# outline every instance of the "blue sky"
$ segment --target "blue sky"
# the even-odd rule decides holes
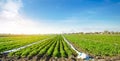
[[[32,27],[28,30],[35,29],[30,32],[27,33],[31,33],[49,33],[53,33],[70,32],[82,32],[80,31],[87,32],[102,31],[106,30],[113,31],[120,31],[120,0],[9,0],[11,1],[7,0],[5,1],[1,0],[1,12],[5,11],[4,7],[6,3],[7,4],[8,4],[7,2],[11,2],[17,6],[12,8],[18,12],[12,12],[12,14],[18,15],[18,17],[20,16],[20,19],[22,18],[24,20],[20,23],[24,23],[25,20],[26,21],[25,24],[29,24],[27,21],[34,24],[30,25],[25,25],[25,29],[22,30],[18,32],[18,30],[16,30],[16,33],[26,33],[23,31],[28,31],[27,28]],[[12,27],[15,29],[22,26],[21,24],[16,24],[21,20],[19,20],[18,19],[17,23],[13,21],[18,27]],[[14,31],[12,30],[4,32],[3,32],[4,30],[2,30],[1,33],[14,33]],[[9,10],[9,8],[7,8],[7,11],[12,11],[14,10]],[[5,31],[7,29],[9,28],[5,27]],[[9,22],[13,22],[9,20],[8,20]],[[1,26],[5,26],[4,24]],[[2,18],[1,22],[3,20]],[[11,14],[6,14],[9,15]],[[17,16],[12,16],[15,17]],[[11,19],[10,17],[9,19]],[[8,19],[4,19],[6,20]],[[15,18],[14,20],[16,20]],[[46,30],[48,31],[45,31]]]
[[[41,19],[54,20],[52,21],[57,20],[61,20],[68,19],[70,17],[74,17],[78,19],[82,19],[89,18],[97,20],[102,19],[100,20],[105,19],[103,20],[109,19],[107,20],[119,19],[120,14],[119,10],[120,12],[120,1],[118,0],[24,0],[23,3],[24,7],[23,8],[26,15],[31,17],[34,18]]]
[[[79,24],[81,24],[81,22],[85,22],[83,24],[87,25],[88,23],[88,25],[91,24],[89,25],[96,23],[100,24],[100,23],[108,25],[117,25],[115,24],[119,25],[120,21],[120,1],[118,0],[35,0],[31,1],[27,0],[24,0],[24,5],[25,7],[23,8],[26,15],[32,18],[37,19],[42,19],[47,20],[47,21],[52,23],[61,21],[70,20],[70,23],[72,18],[73,21],[71,22],[77,22],[79,27]]]

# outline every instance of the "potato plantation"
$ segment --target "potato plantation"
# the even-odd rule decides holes
[[[77,58],[76,58],[78,54],[67,44],[61,35],[53,34],[55,35],[4,35],[0,35],[0,52],[2,52],[23,46],[36,42],[38,42],[37,43],[30,46],[14,52],[6,53],[8,54],[2,53],[0,53],[0,60],[3,61],[13,60],[14,61],[25,61],[23,60],[30,61],[61,61],[81,61],[81,59]],[[63,35],[79,52],[83,52],[87,54],[97,60],[97,59],[101,59],[112,60],[110,59],[105,59],[107,58],[117,57],[119,58],[113,59],[113,61],[118,60],[120,60],[120,35],[118,34],[86,34],[63,34]],[[45,39],[47,40],[44,40]],[[43,40],[45,41],[42,41]]]
[[[0,37],[0,52],[1,52],[15,48],[19,48],[18,47],[22,46],[33,43],[34,42],[36,42],[46,38],[50,37],[50,35],[15,35],[9,36],[10,35],[6,36]]]
[[[66,43],[61,36],[56,36],[55,38],[49,39],[41,43],[36,44],[32,46],[21,50],[16,52],[13,52],[9,53],[10,58],[12,56],[17,56],[20,57],[18,56],[23,57],[32,57],[36,55],[39,56],[44,56],[42,55],[57,57],[68,57],[72,55],[75,55],[75,53]]]
[[[66,38],[73,44],[74,44],[74,46],[78,47],[78,48],[79,51],[83,51],[90,55],[95,57],[98,56],[101,58],[104,58],[109,56],[110,57],[116,56],[120,56],[120,35],[118,34],[113,34],[115,35],[111,34],[113,35],[107,34],[102,35],[104,34],[100,35],[102,34],[68,34],[70,35],[65,35]]]

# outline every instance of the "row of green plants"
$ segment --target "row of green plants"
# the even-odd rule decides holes
[[[30,44],[35,42],[40,41],[47,38],[54,37],[51,35],[21,35],[17,36],[8,36],[0,37],[0,52],[2,52],[16,48],[18,48],[25,45]]]
[[[31,58],[35,56],[42,57],[43,56],[56,57],[60,58],[58,57],[65,57],[76,56],[76,52],[71,49],[69,45],[68,47],[68,45],[63,39],[61,35],[57,35],[56,37],[52,38],[37,44],[31,46],[21,50],[14,52],[9,53],[9,55],[7,56],[12,57],[26,57]]]
[[[77,47],[80,47],[78,48],[81,52],[82,51],[95,56],[104,56],[102,57],[107,56],[115,56],[120,55],[120,35],[107,35],[109,34],[105,35],[107,34],[102,35],[104,34],[99,34],[95,35],[94,33],[94,35],[80,34],[68,34],[70,35],[66,34],[64,36],[73,44]]]

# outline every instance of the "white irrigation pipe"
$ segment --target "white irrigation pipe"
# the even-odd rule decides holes
[[[86,59],[84,60],[89,60],[90,58],[87,54],[80,52],[79,51],[74,48],[76,47],[73,47],[73,45],[69,43],[67,39],[62,35],[63,38],[66,43],[78,54],[77,58]]]
[[[18,48],[6,51],[0,53],[2,53],[3,54],[13,52],[23,49],[32,45],[43,42],[44,41],[49,39],[51,38],[48,38],[37,42],[35,42],[31,44],[26,45]]]

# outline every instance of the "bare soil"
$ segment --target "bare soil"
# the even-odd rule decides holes
[[[26,57],[22,58],[24,57],[8,57],[6,54],[2,55],[4,54],[0,54],[0,61],[85,61],[81,59],[77,59],[76,57],[71,57],[65,58],[63,57],[59,58],[55,57],[43,56],[35,56],[30,58]],[[116,56],[114,57],[93,57],[95,58],[88,61],[120,61],[120,56]]]
[[[26,57],[22,58],[24,57],[9,57],[6,55],[2,55],[1,53],[0,57],[0,61],[83,61],[83,60],[75,58],[76,57],[71,57],[65,58],[63,57],[59,58],[55,57],[43,56],[38,56],[40,57],[36,56],[30,58]]]

